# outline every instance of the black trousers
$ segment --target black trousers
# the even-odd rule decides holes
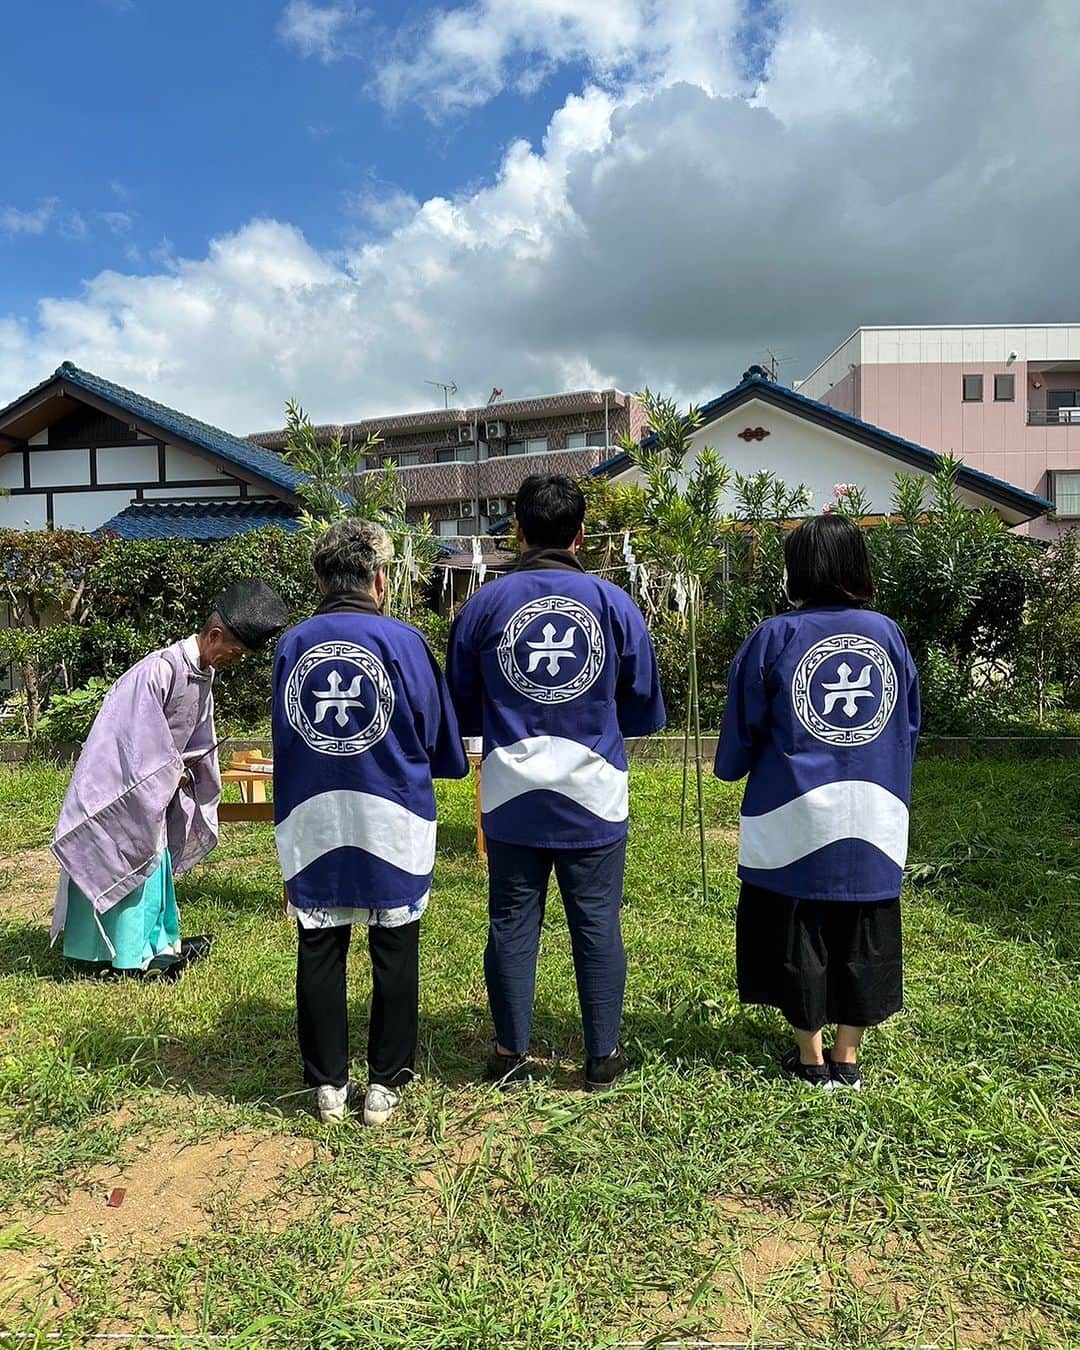
[[[813,1033],[830,1024],[868,1027],[879,1024],[903,1008],[903,962],[900,899],[867,902],[807,900],[777,894],[743,882],[736,918],[736,963],[740,1002],[776,1006],[794,1028]]]
[[[599,848],[576,850],[539,849],[488,840],[490,932],[484,958],[485,974],[496,1037],[505,1049],[521,1054],[528,1052],[531,1033],[538,954],[550,875],[554,869],[562,896],[570,934],[587,1054],[596,1057],[608,1056],[618,1046],[627,968],[620,921],[626,848],[626,839]]]
[[[324,1085],[342,1087],[348,1082],[349,1050],[346,968],[352,929],[350,925],[308,930],[298,924],[297,1001],[299,1042],[306,1084],[314,1088]],[[373,985],[368,1034],[368,1081],[393,1088],[407,1083],[413,1074],[418,1035],[419,960],[419,920],[394,928],[367,927]]]

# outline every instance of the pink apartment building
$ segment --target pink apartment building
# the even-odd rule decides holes
[[[795,384],[798,391],[925,447],[960,457],[967,465],[1053,501],[1054,513],[1027,526],[1032,534],[1046,538],[1080,525],[1080,323],[1030,326],[865,327],[857,330],[804,380]]]

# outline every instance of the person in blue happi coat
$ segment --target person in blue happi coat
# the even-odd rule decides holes
[[[481,807],[489,863],[489,931],[484,966],[495,1037],[488,1075],[506,1085],[526,1080],[540,934],[550,874],[554,870],[566,909],[584,1028],[586,1086],[593,1091],[611,1087],[627,1067],[619,1041],[627,965],[620,922],[628,825],[628,770],[624,738],[652,734],[665,724],[655,653],[641,613],[625,590],[587,573],[576,555],[584,539],[585,498],[577,484],[565,476],[527,477],[516,496],[517,537],[523,554],[514,572],[485,586],[463,607],[450,636],[447,677],[464,736],[482,736]]]
[[[413,1075],[418,1029],[419,927],[430,897],[436,847],[436,814],[432,777],[463,778],[469,769],[445,681],[420,631],[381,613],[393,544],[380,525],[349,519],[331,526],[315,544],[313,563],[322,599],[314,616],[285,632],[278,645],[273,675],[274,799],[277,849],[298,934],[297,996],[299,1040],[305,1075],[324,1123],[342,1120],[350,1097],[345,963],[353,924],[367,928],[373,983],[368,1042],[368,1083],[363,1110],[365,1124],[384,1124],[399,1104],[401,1089]]]
[[[856,524],[838,515],[822,515],[795,528],[785,542],[785,589],[793,611],[768,620],[752,634],[735,658],[715,769],[720,778],[733,781],[748,775],[740,821],[736,962],[740,1001],[778,1007],[794,1030],[797,1047],[781,1061],[786,1072],[811,1085],[827,1089],[863,1086],[858,1051],[865,1027],[880,1023],[903,1007],[900,893],[907,852],[912,769],[920,723],[919,682],[904,636],[894,622],[869,608],[875,591],[865,536]],[[837,1025],[831,1049],[823,1048],[823,1027]]]

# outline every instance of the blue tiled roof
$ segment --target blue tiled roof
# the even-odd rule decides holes
[[[266,526],[275,526],[291,533],[298,531],[300,526],[294,509],[285,502],[241,500],[227,502],[158,500],[133,504],[104,524],[96,534],[111,533],[130,540],[150,540],[176,538],[207,541],[223,540]]]
[[[136,418],[148,423],[168,436],[179,438],[241,468],[246,469],[278,487],[294,493],[305,478],[276,454],[249,441],[221,430],[74,366],[71,362],[64,362],[57,370],[54,377],[107,401]]]
[[[743,380],[740,384],[701,407],[701,426],[708,425],[750,398],[758,398],[836,431],[930,473],[938,472],[944,459],[940,454],[761,376],[753,375]],[[988,474],[961,464],[958,475],[958,486],[982,495],[1031,518],[1053,509],[1053,503]],[[590,471],[595,476],[615,476],[631,466],[630,456],[621,452]],[[656,439],[654,434],[642,440],[646,447]]]

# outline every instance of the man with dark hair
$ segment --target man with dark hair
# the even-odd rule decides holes
[[[585,1079],[590,1091],[610,1088],[627,1067],[619,1040],[626,971],[620,917],[628,819],[628,767],[623,737],[649,735],[665,722],[655,655],[642,615],[625,590],[586,573],[576,554],[584,539],[585,499],[578,484],[563,476],[529,476],[516,497],[517,535],[522,554],[519,566],[508,576],[481,589],[464,607],[451,633],[447,675],[463,735],[484,737],[480,801],[489,861],[489,932],[484,969],[496,1036],[488,1074],[505,1085],[526,1080],[540,933],[550,875],[554,869],[567,913],[585,1036]]]
[[[446,685],[421,632],[382,613],[393,544],[385,529],[372,522],[348,518],[328,528],[316,545],[312,561],[322,599],[314,616],[289,630],[280,641],[274,666],[272,720],[274,746],[276,842],[298,940],[296,989],[300,1048],[305,1076],[324,1124],[342,1121],[350,1102],[346,967],[353,925],[367,929],[373,984],[368,1041],[368,1084],[362,1104],[365,1124],[385,1125],[399,1104],[402,1090],[413,1075],[418,1036],[419,928],[431,891],[435,856],[436,818],[433,777],[463,778],[469,770]]]
[[[144,658],[122,676],[109,692],[84,745],[63,804],[51,849],[62,867],[52,925],[53,940],[64,931],[64,956],[99,967],[102,972],[173,979],[210,949],[208,936],[181,939],[172,877],[198,864],[216,845],[221,782],[217,759],[213,691],[213,675],[266,644],[289,620],[284,602],[264,581],[240,580],[220,595],[200,632]]]

